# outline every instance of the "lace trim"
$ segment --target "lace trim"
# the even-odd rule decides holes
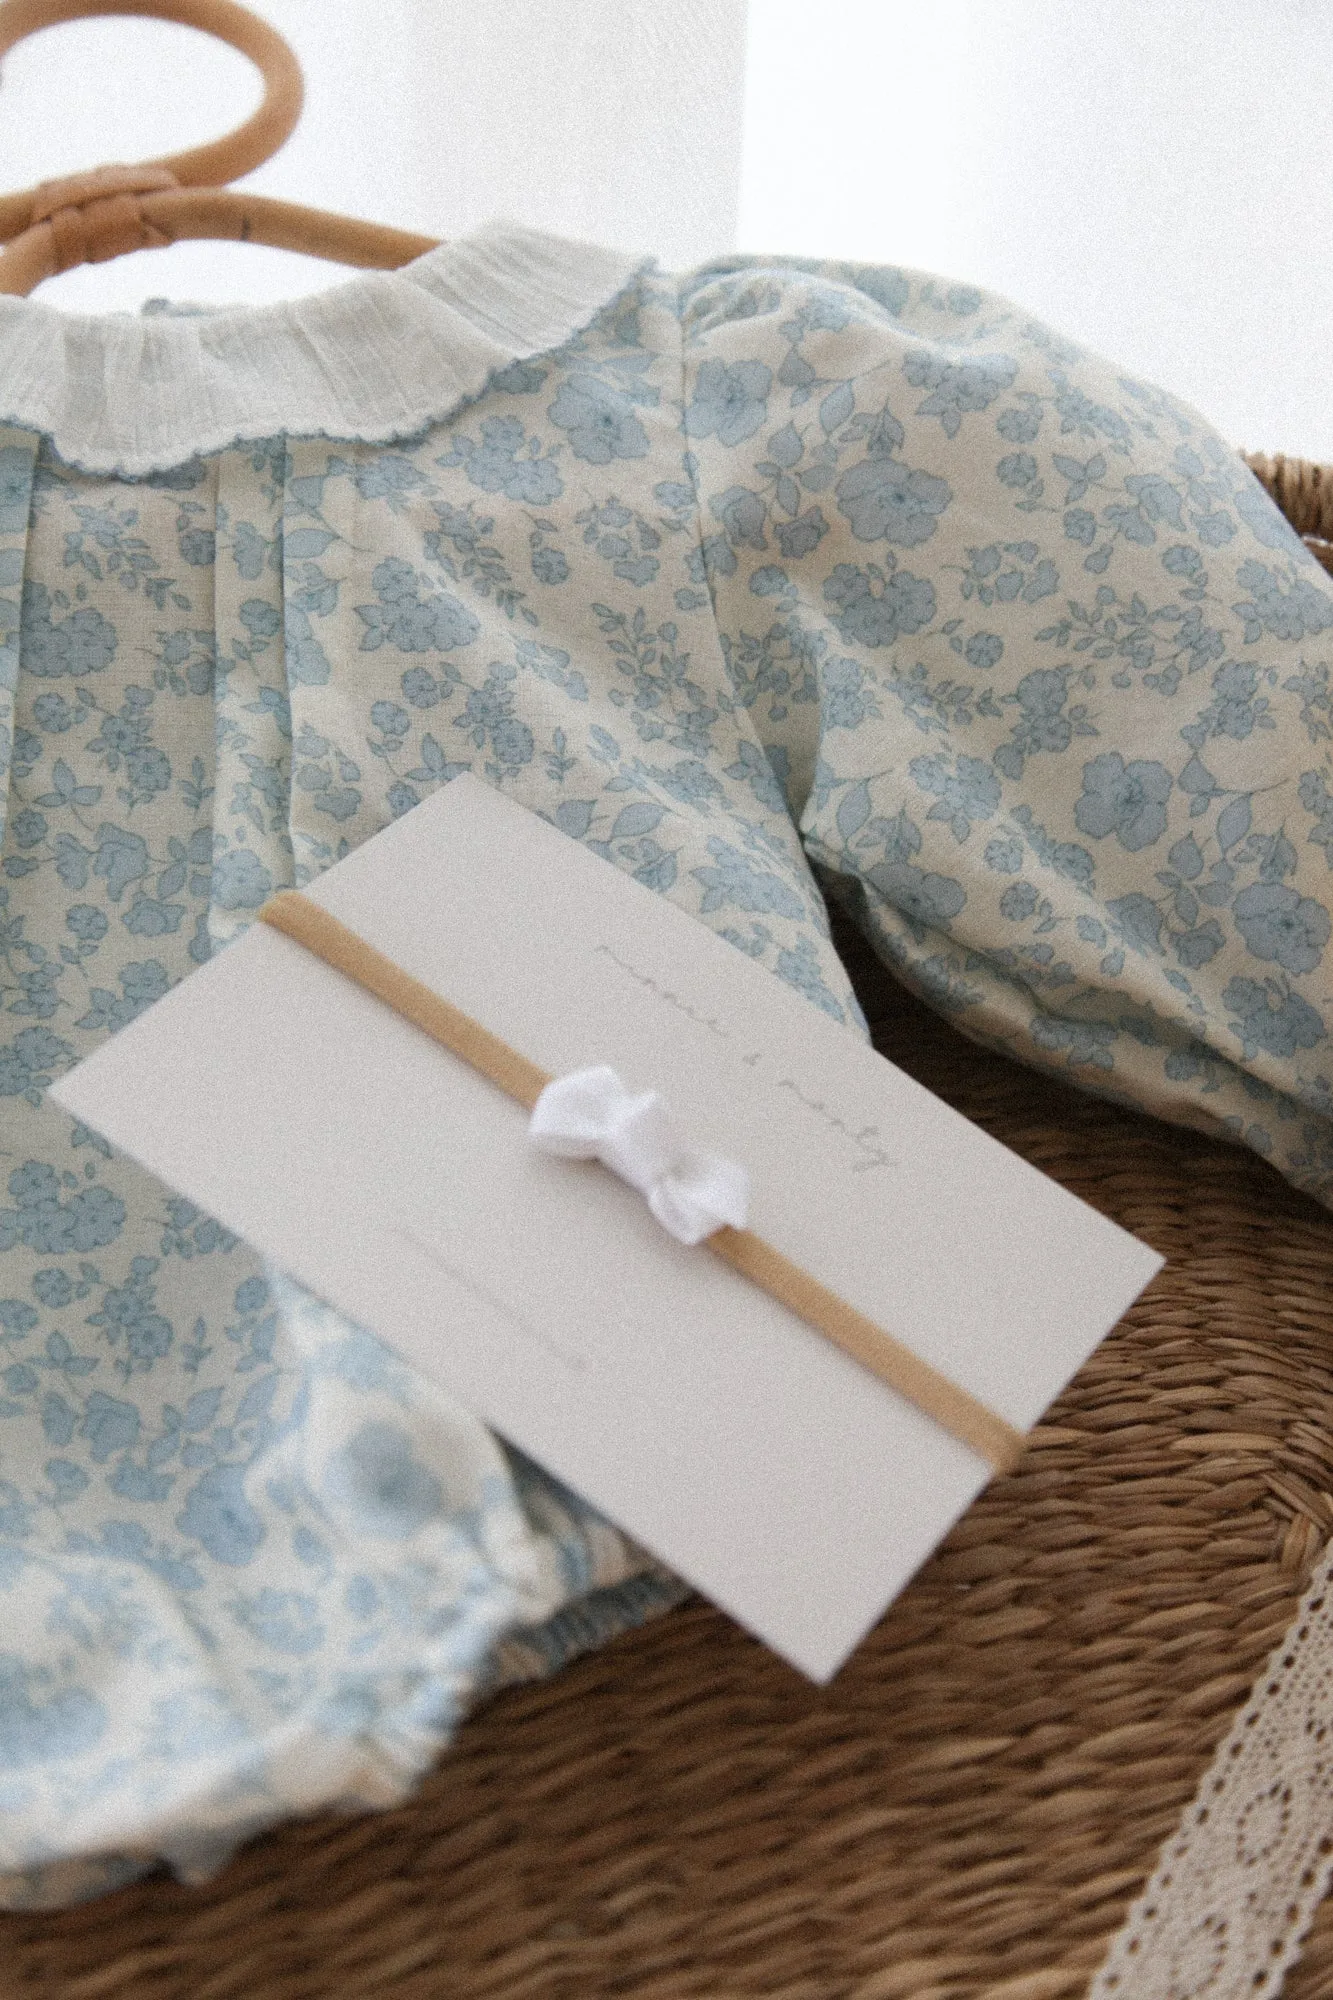
[[[1295,1618],[1213,1759],[1145,1889],[1130,1910],[1089,1990],[1087,2000],[1273,2000],[1298,1957],[1319,1903],[1333,1882],[1333,1547],[1322,1558]]]
[[[479,394],[498,369],[562,345],[626,287],[646,260],[501,223],[441,247],[397,272],[373,272],[309,297],[270,306],[180,314],[66,314],[41,302],[0,296],[0,422],[45,435],[63,461],[83,471],[140,478],[235,444],[279,434],[381,443],[418,434]]]

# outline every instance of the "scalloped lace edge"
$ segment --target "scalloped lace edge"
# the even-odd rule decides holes
[[[1088,1991],[1087,2000],[1273,2000],[1300,1954],[1318,1906],[1333,1881],[1333,1550],[1331,1545],[1320,1561],[1296,1615],[1220,1745],[1145,1887],[1131,1907]]]

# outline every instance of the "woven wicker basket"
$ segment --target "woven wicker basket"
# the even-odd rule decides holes
[[[76,1910],[0,1920],[0,1995],[15,2000],[611,2000],[1058,2000],[1081,1993],[1268,1651],[1284,1631],[1311,1565],[1333,1528],[1333,1231],[1329,1217],[1251,1155],[1097,1103],[971,1047],[895,987],[854,937],[840,937],[882,1051],[998,1137],[1167,1255],[1167,1269],[1052,1410],[1017,1474],[995,1482],[828,1690],[814,1690],[719,1615],[697,1602],[580,1661],[553,1682],[509,1691],[476,1718],[409,1807],[383,1815],[307,1821],[259,1841],[201,1890],[157,1878]],[[1333,470],[1281,458],[1250,461],[1322,562],[1333,571]],[[1285,1988],[1289,2000],[1333,1995],[1333,1900]]]

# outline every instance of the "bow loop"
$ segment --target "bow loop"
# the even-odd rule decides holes
[[[600,1064],[552,1081],[541,1093],[530,1116],[529,1137],[540,1150],[565,1157],[596,1158],[644,1196],[655,1219],[679,1241],[693,1246],[725,1224],[740,1229],[747,1225],[749,1174],[735,1162],[690,1148],[658,1093],[630,1094],[613,1068]]]

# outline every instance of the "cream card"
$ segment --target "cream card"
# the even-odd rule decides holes
[[[541,1155],[526,1138],[527,1114],[476,1073],[288,938],[259,923],[54,1086],[54,1099],[398,1350],[815,1680],[826,1681],[987,1481],[984,1461],[708,1251],[674,1242],[632,1190],[599,1165]],[[1028,1429],[1157,1270],[1159,1257],[1003,1148],[702,924],[475,778],[463,775],[319,878],[307,893],[408,971],[552,1074],[609,1062],[633,1091],[658,1088],[693,1141],[749,1168],[752,1229],[1017,1427]]]

